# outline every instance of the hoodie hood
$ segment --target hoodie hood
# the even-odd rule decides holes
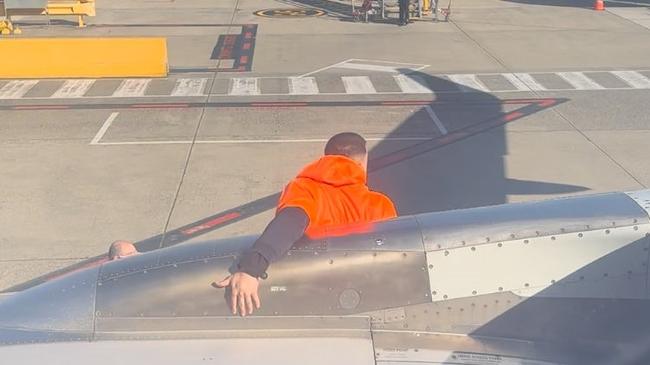
[[[348,157],[336,155],[326,155],[306,166],[298,175],[297,178],[306,178],[337,187],[348,185],[362,184],[366,185],[366,174],[362,167],[356,162]]]

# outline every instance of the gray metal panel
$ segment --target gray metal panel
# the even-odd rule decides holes
[[[632,199],[642,208],[646,211],[646,213],[650,215],[650,189],[645,189],[647,190],[642,190],[630,192],[625,193]]]
[[[228,269],[233,263],[233,258],[229,256],[224,258],[215,258],[154,267],[120,276],[104,279],[98,284],[96,309],[98,317],[167,316],[192,316],[229,315],[225,303],[223,290],[212,287],[211,283],[224,277],[228,274]]]
[[[433,300],[441,300],[468,297],[502,291],[511,291],[522,296],[588,297],[595,298],[645,298],[647,247],[645,236],[650,225],[637,226],[559,235],[452,249],[427,253]]]
[[[4,0],[7,9],[45,9],[47,6],[47,0]]]
[[[269,279],[263,282],[261,290],[263,307],[267,313],[284,315],[297,314],[351,314],[392,307],[429,301],[428,276],[423,252],[393,252],[347,251],[322,252],[292,251],[289,256],[271,266],[269,270]]]
[[[385,251],[423,251],[424,249],[422,238],[417,221],[413,216],[409,216],[387,221],[381,222],[350,226],[336,230],[329,230],[328,233],[331,237],[326,239],[326,245],[329,250],[362,250]]]
[[[576,358],[567,350],[538,343],[504,339],[487,339],[449,333],[431,333],[400,331],[381,331],[372,331],[377,364],[385,365],[400,364],[398,365],[415,364],[494,365],[498,364],[537,365],[565,364]],[[574,363],[583,365],[587,363]]]
[[[27,329],[61,331],[91,332],[93,328],[93,311],[99,267],[95,267],[70,274],[66,276],[32,288],[20,293],[8,296],[0,301],[0,328]]]
[[[508,292],[506,293],[497,293],[472,297],[407,306],[366,313],[371,319],[373,330],[405,330],[469,334],[498,317],[508,310],[521,303],[525,299]]]
[[[50,331],[37,331],[27,330],[5,329],[0,328],[0,347],[4,346],[40,343],[68,342],[79,341],[88,341],[92,340],[92,332],[72,332]]]
[[[371,329],[368,316],[276,316],[255,316],[247,318],[239,317],[165,317],[146,318],[140,317],[118,318],[99,318],[95,327],[98,332],[125,331],[143,332],[156,331],[166,331],[172,329],[179,331],[195,331],[212,330],[239,331],[283,329],[289,330],[310,329],[318,329],[329,330],[336,329],[344,331],[355,330],[366,332]]]
[[[100,282],[114,278],[128,275],[157,267],[158,263],[159,252],[155,251],[151,251],[149,252],[140,254],[108,262],[102,265],[100,270],[99,279]]]
[[[301,336],[297,335],[290,338],[253,338],[169,341],[162,340],[77,342],[73,343],[0,347],[0,357],[2,364],[93,365],[137,365],[141,364],[172,365],[204,365],[208,364],[267,365],[326,365],[339,364],[374,365],[374,354],[371,340],[367,338],[337,338]]]
[[[314,337],[327,337],[370,338],[370,325],[368,317],[299,316],[285,317],[268,317],[255,316],[246,318],[238,317],[188,317],[166,318],[100,318],[97,323],[95,340],[135,340],[160,339],[234,338],[258,338],[307,336]]]
[[[249,248],[254,242],[257,236],[244,236],[227,239],[199,242],[192,242],[149,252],[106,263],[102,268],[100,275],[100,281],[106,281],[106,280],[157,268],[182,263],[222,257],[228,257],[233,258],[237,256],[245,249]]]
[[[606,351],[606,355],[610,358],[607,364],[622,363],[628,350],[630,355],[640,349],[647,351],[650,347],[650,313],[648,309],[650,301],[634,299],[553,298],[541,298],[533,297],[522,301],[496,318],[483,325],[471,333],[472,336],[482,336],[496,338],[512,338],[524,341],[540,341],[549,343],[562,344],[578,348],[579,346],[596,347]]]
[[[386,330],[404,330],[443,333],[450,333],[493,338],[509,338],[527,341],[561,344],[572,346],[600,347],[610,344],[626,343],[631,344],[641,342],[646,346],[649,336],[650,314],[647,310],[650,300],[630,299],[558,298],[540,297],[522,298],[510,293],[496,293],[481,296],[451,300],[392,309],[370,313],[373,331]]]
[[[288,256],[273,265],[269,270],[269,279],[261,281],[260,292],[262,307],[256,314],[267,315],[351,314],[400,305],[427,301],[429,291],[424,252],[396,252],[292,251]],[[220,258],[205,259],[162,266],[104,280],[99,283],[96,306],[99,317],[197,316],[231,316],[226,303],[224,290],[212,287],[210,283],[224,278],[235,260],[230,256]]]
[[[163,249],[157,251],[159,255],[159,265],[166,265],[174,263],[178,263],[194,261],[208,258],[232,256],[237,256],[245,249],[250,248],[258,236],[242,236],[212,241],[202,242],[191,242],[178,245],[171,248]]]
[[[224,290],[214,288],[211,284],[222,279],[228,275],[237,255],[245,249],[251,246],[256,238],[252,236],[222,240],[183,244],[107,263],[102,269],[98,286],[97,309],[98,315],[103,317],[124,316],[204,316],[229,315],[224,296]]]
[[[589,230],[625,226],[649,222],[648,214],[624,193],[609,193],[536,202],[519,203],[417,215],[417,219],[421,227],[426,250],[429,251],[480,244]]]

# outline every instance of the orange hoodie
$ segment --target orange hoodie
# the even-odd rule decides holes
[[[297,207],[303,209],[309,218],[309,224],[305,232],[308,237],[315,238],[323,235],[326,227],[337,226],[374,221],[393,218],[397,216],[394,205],[388,197],[380,193],[369,190],[366,184],[366,174],[360,165],[351,159],[344,156],[329,155],[323,157],[308,165],[285,188],[278,203],[277,212],[286,207]]]

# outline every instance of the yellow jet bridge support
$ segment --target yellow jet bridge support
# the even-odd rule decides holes
[[[31,2],[27,1],[23,2],[19,0],[0,0],[0,34],[5,35],[21,33],[20,29],[14,26],[11,20],[11,16],[31,16],[35,15],[58,16],[78,16],[78,27],[85,27],[85,16],[96,16],[95,4],[95,0],[57,0],[44,2],[39,6],[37,1]]]
[[[46,15],[60,15],[58,16],[74,15],[78,16],[78,27],[85,27],[84,16],[96,16],[95,4],[95,0],[58,0],[56,1],[48,1],[47,7],[44,13]]]

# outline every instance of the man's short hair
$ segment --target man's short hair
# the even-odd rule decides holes
[[[356,133],[350,132],[346,132],[337,134],[330,138],[325,147],[324,155],[340,155],[352,158],[362,156],[367,154],[366,141],[363,137]]]
[[[119,240],[112,243],[109,248],[108,256],[109,260],[114,260],[123,257],[132,255],[137,253],[135,247],[132,242],[123,240]],[[124,253],[125,246],[132,250],[128,251],[126,256]]]

